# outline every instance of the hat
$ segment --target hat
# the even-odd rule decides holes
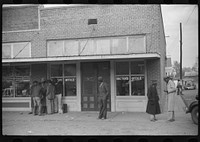
[[[100,75],[98,78],[99,81],[103,81],[103,79]]]

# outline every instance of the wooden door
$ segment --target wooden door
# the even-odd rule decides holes
[[[98,85],[99,87],[98,81],[98,77],[101,76],[102,76],[105,81],[108,85],[109,89],[110,87],[110,63],[108,62],[89,62],[85,63],[82,63],[81,66],[82,79],[81,84],[82,91],[81,92],[81,105],[82,111],[98,111],[99,109],[98,98],[97,93],[98,95]],[[110,110],[111,105],[110,98],[109,96],[108,103],[108,110]]]

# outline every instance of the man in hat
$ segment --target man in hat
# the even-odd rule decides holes
[[[99,96],[100,109],[98,119],[107,119],[107,101],[109,93],[108,87],[106,83],[104,82],[102,77],[98,77],[98,80],[100,84],[98,88],[99,89],[98,98]]]
[[[168,121],[171,122],[175,121],[175,116],[174,112],[175,102],[176,89],[175,84],[173,81],[171,76],[167,76],[169,77],[165,77],[164,80],[167,84],[167,90],[165,90],[163,91],[167,93],[168,103],[168,110],[169,116]]]
[[[31,95],[33,98],[34,107],[33,110],[33,115],[37,115],[37,113],[40,117],[41,115],[41,105],[42,107],[41,102],[41,97],[40,90],[41,92],[41,87],[38,82],[39,81],[35,81],[34,80],[33,85],[31,88]]]
[[[158,100],[159,102],[159,98],[156,87],[157,85],[157,80],[152,80],[152,84],[151,85],[148,89],[148,93],[147,94],[148,100],[146,112],[149,114],[150,114],[150,121],[156,122],[155,121],[157,120],[155,116],[156,114],[160,114],[161,113],[159,104]]]

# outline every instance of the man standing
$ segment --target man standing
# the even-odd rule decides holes
[[[51,80],[48,80],[47,82],[47,86],[46,90],[47,88],[46,97],[47,112],[49,114],[53,114],[54,112],[54,105],[55,91],[55,86],[53,85],[52,84]]]
[[[46,106],[46,85],[47,87],[46,82],[44,78],[41,78],[41,80],[40,84],[42,88],[41,89],[41,97],[42,95],[41,104],[42,105],[41,112],[42,114],[46,114],[47,113]]]
[[[62,114],[63,113],[62,106],[62,90],[63,90],[62,86],[62,82],[57,80],[58,79],[54,78],[55,92],[55,100],[53,100],[57,102],[53,104],[58,106],[55,106],[56,109],[57,107],[56,112],[58,111],[59,114]]]
[[[152,85],[149,87],[147,95],[148,99],[148,102],[146,111],[149,115],[150,113],[150,121],[156,122],[155,121],[157,120],[155,116],[156,114],[160,114],[161,113],[159,104],[158,100],[159,102],[159,97],[158,95],[156,85],[157,87],[157,82],[156,80],[152,80]]]
[[[33,110],[33,114],[35,115],[39,114],[37,115],[41,116],[41,95],[40,90],[41,92],[41,87],[36,80],[35,82],[34,80],[33,85],[31,88],[31,95],[33,98],[34,107]]]
[[[98,77],[98,80],[100,84],[98,88],[99,90],[99,94],[98,94],[99,96],[100,110],[99,114],[98,119],[107,119],[107,101],[109,93],[108,87],[106,83],[104,82],[102,77]]]
[[[170,76],[166,77],[165,76],[164,80],[167,84],[167,90],[163,90],[167,93],[168,103],[168,109],[169,117],[168,121],[171,122],[175,121],[175,116],[174,112],[175,102],[176,89],[175,84],[172,80],[172,77],[168,77]]]

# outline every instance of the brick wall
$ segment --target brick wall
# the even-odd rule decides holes
[[[30,6],[26,7],[24,6],[22,7],[7,7],[3,8],[2,15],[2,31],[6,32],[7,31],[13,31],[26,30],[39,29],[38,16],[38,10],[37,6]]]
[[[46,40],[53,39],[65,39],[82,38],[86,38],[90,36],[95,37],[109,36],[132,35],[144,34],[146,37],[147,52],[156,52],[161,53],[160,44],[160,35],[161,31],[160,26],[160,5],[125,5],[121,6],[113,5],[105,5],[103,6],[82,6],[68,7],[45,9],[40,10],[41,31],[9,33],[3,33],[3,42],[31,41],[32,53],[32,57],[46,57]],[[88,25],[88,19],[96,18],[98,21],[97,25]],[[94,26],[95,30],[91,36],[91,32],[93,27]]]

